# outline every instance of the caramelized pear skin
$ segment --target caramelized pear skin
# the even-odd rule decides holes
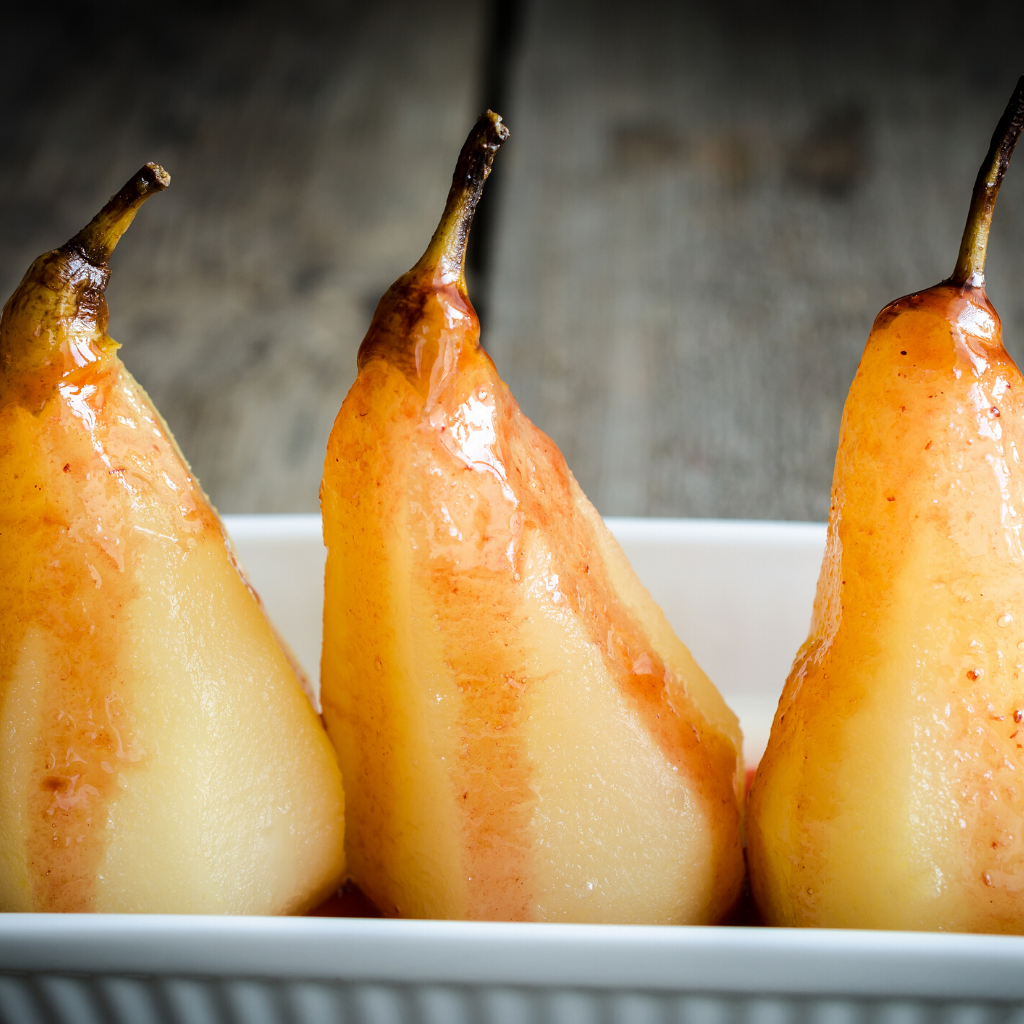
[[[469,222],[496,150],[508,131],[489,111],[478,121],[461,154],[442,221],[422,259],[383,296],[360,351],[358,377],[339,412],[328,444],[321,498],[328,551],[322,673],[323,715],[339,753],[348,800],[346,842],[350,875],[386,915],[443,918],[657,923],[717,921],[732,907],[742,887],[740,735],[737,722],[633,573],[620,548],[580,489],[554,443],[525,417],[479,342],[479,323],[467,296],[463,265]]]
[[[1020,80],[978,178],[958,262],[950,280],[889,304],[877,317],[845,405],[834,476],[827,542],[809,637],[795,660],[749,797],[748,834],[752,891],[765,922],[777,925],[1024,933],[1024,452],[1024,378],[1002,345],[1000,320],[984,292],[984,258],[995,195],[1024,120],[1024,79]]]
[[[150,400],[121,363],[107,329],[106,289],[110,253],[144,199],[167,186],[170,176],[152,163],[141,170],[73,240],[36,260],[4,309],[0,325],[0,910],[237,913],[302,913],[336,888],[343,872],[343,798],[336,758],[285,652],[236,562],[220,522]]]

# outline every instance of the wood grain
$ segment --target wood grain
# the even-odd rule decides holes
[[[175,178],[167,193],[150,203],[115,253],[111,327],[128,365],[153,395],[215,502],[226,511],[315,511],[326,434],[355,372],[355,353],[378,295],[423,251],[444,200],[453,162],[489,82],[491,5],[517,10],[522,32],[502,112],[513,131],[488,187],[488,248],[471,285],[486,302],[484,341],[528,414],[558,442],[587,492],[603,513],[824,519],[842,404],[874,315],[888,300],[946,277],[952,268],[977,166],[1021,65],[1024,7],[1002,2],[969,11],[946,0],[927,7],[905,2],[829,5],[582,0],[478,0],[185,4],[154,12],[112,0],[104,5],[58,4],[5,14],[0,71],[0,289],[7,295],[35,255],[66,240],[145,159],[162,161]],[[995,212],[988,281],[1012,353],[1024,353],[1024,167],[1012,166]]]
[[[355,354],[378,297],[421,254],[441,212],[460,145],[475,115],[483,4],[475,0],[364,3],[322,1],[293,4],[171,5],[178,9],[147,14],[130,5],[58,5],[46,21],[29,14],[8,21],[0,77],[0,111],[14,138],[0,153],[0,290],[8,295],[34,256],[65,241],[146,160],[159,160],[173,175],[172,186],[141,214],[115,253],[110,290],[111,334],[123,343],[122,356],[161,409],[214,502],[224,511],[315,511],[326,440],[337,410],[355,375]],[[53,76],[33,85],[42,53]]]
[[[487,345],[527,413],[557,441],[585,490],[604,514],[825,519],[842,404],[875,315],[887,301],[947,277],[953,267],[978,165],[1022,66],[1019,44],[1024,28],[1020,5],[995,5],[973,26],[953,4],[930,4],[928,21],[915,16],[920,5],[674,4],[551,0],[533,5],[507,116],[513,135],[504,152]],[[989,284],[1012,353],[1024,351],[1024,165],[1011,168],[996,210],[989,257]]]

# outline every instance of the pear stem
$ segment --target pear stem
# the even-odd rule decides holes
[[[170,175],[158,164],[151,162],[141,168],[84,228],[67,243],[66,247],[80,252],[93,264],[105,267],[120,238],[131,223],[137,211],[150,196],[165,189],[170,183]]]
[[[994,206],[1000,186],[1007,169],[1011,155],[1024,126],[1024,77],[1022,75],[994,132],[988,152],[981,166],[975,184],[970,208],[955,268],[950,280],[956,286],[984,287],[984,268],[989,234]]]
[[[499,115],[487,109],[478,119],[463,147],[457,162],[443,215],[427,249],[417,265],[417,269],[436,268],[445,279],[456,281],[465,290],[465,256],[470,227],[487,178],[491,171],[495,154],[510,134]]]

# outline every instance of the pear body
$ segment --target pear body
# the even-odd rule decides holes
[[[58,250],[39,259],[5,309],[0,331],[3,355],[0,398],[0,910],[271,914],[302,912],[335,890],[343,871],[343,798],[336,758],[292,666],[238,565],[220,523],[151,402],[123,366],[105,330],[104,276],[77,252]]]
[[[846,403],[835,469],[827,542],[809,638],[794,662],[749,799],[748,852],[753,893],[768,924],[1000,932],[1024,932],[1024,475],[1024,379],[1002,346],[998,317],[981,289],[944,284],[890,304],[877,318]]]
[[[428,268],[405,275],[383,299],[361,350],[359,375],[340,410],[329,441],[321,496],[328,553],[321,690],[325,720],[339,753],[348,801],[346,843],[350,874],[386,915],[470,919],[661,923],[718,921],[736,900],[743,878],[739,804],[740,736],[736,720],[636,577],[621,550],[573,478],[556,446],[525,417],[478,343],[477,319],[460,286]]]

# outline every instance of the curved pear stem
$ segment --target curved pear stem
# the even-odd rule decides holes
[[[132,222],[139,207],[153,194],[164,190],[170,183],[170,175],[158,164],[150,162],[143,167],[117,192],[91,221],[67,243],[65,247],[80,251],[92,264],[105,267],[120,238]]]
[[[425,252],[414,269],[437,268],[445,280],[456,281],[465,290],[465,256],[470,226],[486,180],[491,171],[495,154],[510,134],[499,115],[487,110],[480,116],[462,148],[456,167],[442,218]]]
[[[984,286],[984,270],[990,226],[996,198],[1014,148],[1024,126],[1024,77],[1022,75],[996,128],[987,154],[976,179],[970,209],[955,268],[950,280],[956,285]]]

